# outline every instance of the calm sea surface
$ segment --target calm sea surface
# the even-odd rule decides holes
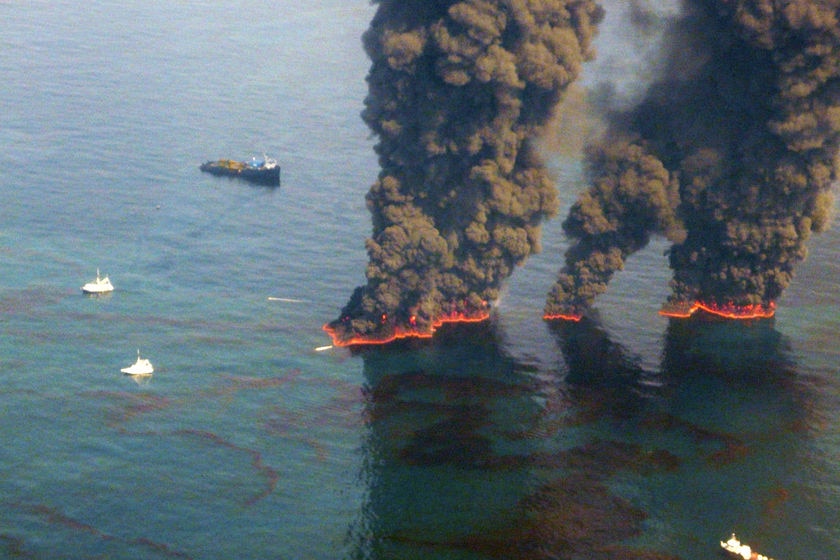
[[[378,172],[372,139],[360,118],[368,63],[359,40],[374,12],[367,1],[144,2],[0,1],[0,506],[0,558],[388,559],[613,558],[718,559],[718,541],[733,531],[776,560],[840,558],[840,235],[836,230],[812,239],[810,256],[780,303],[776,319],[748,324],[670,322],[655,313],[669,291],[663,241],[634,256],[597,306],[601,317],[578,325],[549,327],[539,317],[565,248],[559,218],[545,225],[544,250],[513,276],[490,325],[442,331],[436,342],[352,355],[344,350],[313,351],[328,342],[320,326],[335,317],[363,276],[370,223],[363,196]],[[266,151],[283,165],[282,187],[262,188],[201,174],[200,162],[225,157],[243,159]],[[566,207],[582,187],[579,160],[547,153]],[[141,383],[120,374],[140,350],[157,367],[153,378]],[[79,290],[100,269],[117,287],[106,297],[85,297]],[[619,37],[606,33],[599,40],[604,72],[617,68]]]

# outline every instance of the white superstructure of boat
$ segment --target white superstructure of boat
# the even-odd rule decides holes
[[[745,560],[773,560],[764,555],[754,552],[749,545],[743,544],[733,532],[728,541],[720,541],[721,547],[734,558],[741,558]]]
[[[82,286],[82,291],[89,294],[97,294],[112,292],[114,289],[108,276],[102,277],[101,278],[99,269],[97,269],[96,279]]]
[[[137,354],[137,359],[135,363],[128,367],[121,369],[121,372],[127,375],[138,376],[145,376],[153,374],[154,369],[149,359],[141,358],[139,348]]]

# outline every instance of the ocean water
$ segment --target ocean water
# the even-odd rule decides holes
[[[0,2],[0,436],[0,558],[388,559],[609,558],[718,559],[718,541],[733,532],[776,560],[840,558],[840,392],[837,336],[840,318],[840,232],[818,235],[772,321],[697,324],[666,320],[655,313],[668,294],[669,273],[660,240],[633,257],[598,304],[598,316],[577,325],[546,325],[539,314],[566,247],[557,218],[545,225],[544,250],[514,274],[489,325],[442,329],[433,344],[412,343],[358,354],[313,348],[329,343],[320,326],[335,317],[363,276],[370,223],[363,197],[377,172],[373,141],[360,118],[368,63],[359,41],[375,9],[365,1],[188,3],[36,0]],[[284,167],[280,188],[257,187],[200,173],[197,166],[207,159],[248,157],[266,151]],[[578,158],[546,153],[566,208],[583,186]],[[157,367],[154,376],[141,383],[121,374],[139,349]],[[589,73],[615,71],[619,39],[607,32],[598,39],[605,63]],[[100,269],[117,287],[104,297],[85,297],[79,290]]]

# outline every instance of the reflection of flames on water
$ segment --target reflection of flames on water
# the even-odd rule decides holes
[[[341,338],[334,327],[329,324],[323,326],[323,330],[329,334],[335,346],[340,347],[366,346],[373,345],[383,345],[408,338],[427,339],[432,338],[436,330],[446,324],[471,323],[479,323],[488,320],[490,316],[487,310],[473,313],[454,312],[443,316],[433,321],[426,328],[419,326],[415,316],[411,316],[408,321],[408,326],[402,326],[397,324],[391,325],[390,334],[377,337],[362,336],[358,335],[345,339]],[[389,321],[388,316],[382,315],[381,322],[386,325]]]
[[[765,304],[741,305],[730,303],[721,304],[698,301],[691,302],[669,302],[659,311],[660,315],[671,318],[686,319],[699,312],[719,318],[737,320],[769,319],[775,315],[776,304],[772,302]],[[560,313],[547,313],[542,317],[546,321],[557,321],[578,322],[583,318],[582,314],[571,312],[566,314]]]
[[[697,301],[693,302],[680,302],[669,304],[659,311],[660,315],[672,318],[689,318],[698,311],[721,318],[737,320],[765,319],[772,318],[775,313],[775,304],[771,302],[767,304],[739,305],[732,303],[721,304]]]
[[[576,314],[548,314],[548,313],[543,316],[543,320],[550,321],[563,321],[578,322],[582,319],[582,315]]]
[[[330,324],[323,325],[323,330],[329,334],[335,346],[342,347],[385,345],[400,340],[412,338],[421,339],[431,339],[438,328],[446,324],[471,323],[479,323],[489,319],[489,313],[484,311],[473,314],[452,313],[434,321],[425,329],[418,326],[413,316],[409,320],[409,326],[393,325],[389,334],[381,337],[355,336],[343,340]],[[719,318],[737,320],[768,319],[774,317],[776,308],[775,303],[746,305],[738,305],[731,303],[721,304],[697,301],[668,303],[658,312],[662,316],[679,319],[687,319],[699,312]],[[546,313],[542,319],[549,322],[559,321],[576,323],[582,320],[583,314],[572,312],[568,313]],[[383,315],[382,322],[387,324],[388,318]]]

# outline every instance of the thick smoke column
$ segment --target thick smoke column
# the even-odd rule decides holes
[[[376,146],[381,171],[366,198],[373,220],[373,233],[366,245],[369,256],[366,285],[357,288],[338,319],[326,327],[338,344],[386,340],[405,333],[428,335],[440,321],[486,317],[488,304],[497,298],[502,284],[530,254],[539,250],[540,222],[557,211],[556,191],[533,145],[565,89],[577,77],[585,60],[592,58],[591,41],[603,11],[591,0],[381,0],[363,42],[372,63],[363,119],[380,140]]]
[[[837,179],[840,122],[840,0],[773,1],[769,0],[684,0],[680,17],[672,22],[666,44],[665,72],[635,108],[611,114],[609,129],[600,143],[587,152],[591,186],[574,204],[563,228],[574,241],[567,253],[565,265],[547,299],[546,317],[579,316],[587,309],[631,253],[645,246],[652,234],[663,234],[674,243],[668,255],[674,272],[670,308],[696,309],[697,301],[714,308],[772,314],[775,301],[791,281],[795,265],[807,256],[805,244],[812,233],[827,229],[832,205],[831,183]]]

